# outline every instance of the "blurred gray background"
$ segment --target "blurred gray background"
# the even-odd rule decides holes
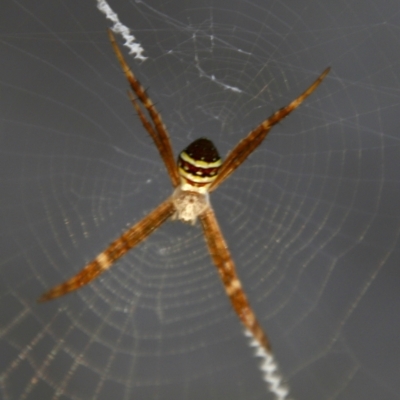
[[[333,71],[311,97],[274,130],[244,165],[211,198],[249,299],[273,345],[275,355],[291,389],[292,398],[300,400],[400,399],[399,298],[399,210],[399,101],[400,22],[398,1],[226,1],[139,1],[113,0],[110,5],[141,43],[149,60],[142,63],[129,58],[129,63],[161,111],[176,153],[202,135],[214,141],[223,156],[258,123],[301,93],[329,64]],[[45,290],[76,273],[131,224],[139,220],[172,192],[167,175],[150,138],[141,126],[126,95],[127,84],[113,54],[105,30],[111,25],[97,9],[95,1],[2,1],[0,17],[0,180],[1,184],[0,339],[0,399],[272,399],[261,378],[257,361],[229,304],[207,252],[200,228],[169,222],[90,286],[51,303],[38,305],[35,300]]]

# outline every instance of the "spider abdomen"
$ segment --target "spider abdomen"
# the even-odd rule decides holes
[[[216,178],[222,161],[216,148],[212,142],[205,138],[200,138],[191,143],[190,145],[179,154],[178,161],[178,167],[181,180],[181,186],[183,190],[189,190],[201,193],[206,193],[210,185]]]

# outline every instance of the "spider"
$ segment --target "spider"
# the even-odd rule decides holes
[[[209,200],[209,193],[218,188],[246,159],[264,140],[271,128],[295,109],[312,93],[327,75],[330,68],[325,69],[312,85],[288,105],[277,111],[259,125],[237,144],[223,163],[214,144],[206,138],[197,139],[181,152],[176,163],[167,130],[158,111],[146,92],[131,70],[124,58],[111,30],[108,33],[112,47],[132,90],[128,92],[131,101],[144,127],[153,140],[164,163],[174,188],[173,194],[140,221],[132,226],[73,277],[49,290],[37,300],[43,302],[57,298],[82,287],[110,268],[116,261],[134,247],[143,241],[169,218],[176,219],[193,224],[199,219],[211,257],[217,269],[228,297],[235,312],[246,329],[268,354],[272,354],[270,342],[257,319],[242,288],[230,253]]]

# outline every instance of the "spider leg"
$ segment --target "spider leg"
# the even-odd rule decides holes
[[[125,232],[93,260],[89,263],[79,272],[74,276],[68,280],[54,287],[42,295],[37,302],[44,302],[64,295],[80,288],[89,283],[103,272],[107,270],[121,257],[126,254],[129,250],[137,245],[145,239],[157,228],[170,217],[176,211],[170,199],[167,199],[140,221]]]
[[[156,145],[157,149],[161,152],[163,148],[163,144],[160,139],[160,138],[149,121],[140,107],[134,95],[131,91],[128,90],[128,95],[132,104],[134,107],[140,119],[142,124],[147,131],[149,133],[153,140]]]
[[[326,68],[311,86],[310,86],[299,96],[288,105],[278,110],[267,119],[262,122],[261,124],[248,134],[248,136],[241,140],[236,146],[228,155],[220,169],[217,177],[211,185],[209,189],[210,192],[214,190],[239,167],[254,150],[260,145],[267,135],[272,127],[298,107],[319,85],[329,72],[331,68]]]
[[[260,345],[271,355],[271,346],[267,336],[262,329],[252,309],[244,292],[240,281],[236,273],[235,265],[232,258],[217,221],[214,211],[210,207],[204,213],[199,216],[209,251],[214,263],[217,268],[226,292],[231,302],[232,306],[242,323]]]
[[[154,124],[154,127],[150,132],[149,127],[150,124],[144,116],[143,112],[138,113],[138,107],[132,102],[139,116],[144,127],[152,138],[166,167],[174,188],[180,184],[180,179],[176,162],[173,152],[169,136],[160,114],[142,86],[135,76],[125,60],[119,47],[111,30],[109,28],[108,32],[109,38],[115,54],[129,83],[131,88],[145,108]]]

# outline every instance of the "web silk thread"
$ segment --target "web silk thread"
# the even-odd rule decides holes
[[[259,366],[264,380],[267,383],[269,391],[274,394],[276,400],[293,400],[289,397],[290,393],[289,388],[285,382],[284,383],[284,378],[279,369],[279,367],[273,355],[265,350],[253,336],[250,331],[246,330],[244,332],[246,336],[250,339],[250,346],[255,349],[255,356],[261,358],[262,360]]]
[[[139,43],[137,43],[134,35],[132,35],[130,29],[122,23],[120,21],[117,14],[113,11],[109,5],[106,0],[97,0],[97,8],[105,15],[107,19],[111,20],[113,23],[112,29],[116,34],[120,34],[125,40],[124,46],[129,49],[129,54],[133,54],[135,58],[144,61],[148,58],[143,55],[144,50]]]

